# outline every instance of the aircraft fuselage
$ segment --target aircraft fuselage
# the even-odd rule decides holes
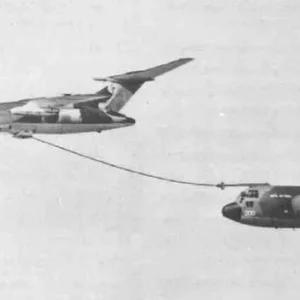
[[[241,193],[236,200],[237,201],[228,204],[223,207],[222,212],[223,216],[236,222],[248,225],[264,227],[283,228],[300,228],[300,186],[264,186],[262,187],[252,187]]]
[[[106,77],[94,78],[95,81],[105,82],[106,85],[100,90],[94,93],[74,94],[65,94],[55,97],[45,97],[25,99],[19,101],[13,102],[0,103],[0,131],[5,131],[13,133],[15,137],[27,138],[36,133],[47,134],[53,134],[76,133],[109,130],[129,126],[135,124],[135,120],[119,113],[135,93],[141,88],[143,84],[177,68],[193,60],[192,58],[181,58],[165,64],[150,68]]]
[[[40,109],[25,105],[21,107],[17,106],[11,106],[10,110],[6,110],[0,111],[0,127],[1,131],[9,132],[13,133],[18,132],[28,132],[42,134],[56,134],[79,133],[108,130],[134,125],[135,124],[135,120],[117,112],[104,112],[99,109],[87,107],[75,108],[63,108],[55,110],[44,108]]]

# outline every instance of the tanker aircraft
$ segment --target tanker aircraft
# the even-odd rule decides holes
[[[223,216],[236,222],[248,225],[264,227],[283,228],[300,228],[300,186],[274,186],[266,183],[264,184],[257,184],[251,185],[244,191],[240,193],[235,202],[230,203],[224,206],[222,210]]]
[[[182,58],[168,63],[144,70],[137,71],[101,78],[94,78],[95,81],[107,82],[104,88],[92,94],[65,94],[54,97],[42,97],[25,99],[13,102],[8,102],[0,103],[0,131],[10,133],[17,138],[29,138],[36,134],[61,134],[91,132],[97,132],[130,126],[135,124],[135,120],[119,112],[129,100],[141,87],[145,82],[152,81],[157,77],[193,60],[192,58]]]

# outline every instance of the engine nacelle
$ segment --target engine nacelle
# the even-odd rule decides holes
[[[292,208],[294,212],[297,217],[300,217],[300,195],[295,196],[293,199],[292,197],[291,204]]]
[[[58,123],[82,123],[82,117],[80,109],[77,109],[69,108],[67,109],[61,109],[59,110],[59,114]]]

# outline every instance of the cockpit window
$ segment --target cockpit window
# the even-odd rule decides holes
[[[248,197],[254,198],[258,198],[259,197],[258,190],[249,190],[248,193]]]
[[[258,198],[259,196],[258,190],[250,190],[246,192],[241,192],[240,197],[243,198],[245,197],[250,198]]]
[[[245,192],[241,192],[240,197],[240,201],[238,202],[242,203],[246,195],[246,193]]]
[[[239,201],[241,204],[244,200],[244,198],[259,198],[259,191],[257,190],[247,190],[249,191],[244,192],[246,191],[241,192],[240,197],[240,201]]]
[[[252,208],[254,204],[254,202],[252,201],[246,201],[246,203],[245,204],[247,208]]]

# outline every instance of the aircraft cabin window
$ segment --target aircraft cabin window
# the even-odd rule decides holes
[[[251,198],[258,198],[259,196],[258,190],[251,190],[249,191],[247,196]]]
[[[245,192],[241,192],[240,197],[240,201],[239,201],[241,204],[246,196],[246,193]]]
[[[245,205],[246,205],[247,208],[252,208],[254,206],[254,202],[252,201],[246,201]]]
[[[259,198],[259,194],[258,190],[250,190],[247,192],[241,192],[240,197],[240,203],[242,203],[245,197],[246,198]]]

